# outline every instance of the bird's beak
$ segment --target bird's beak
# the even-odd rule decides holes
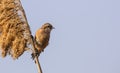
[[[52,29],[55,29],[55,27],[52,27]]]

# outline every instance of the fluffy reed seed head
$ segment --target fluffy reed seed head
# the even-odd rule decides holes
[[[27,23],[27,20],[26,20],[24,15],[26,14],[24,13],[19,0],[0,0],[0,50],[2,57],[4,57],[9,54],[10,55],[15,59],[16,59],[23,54],[30,42],[30,36],[31,34],[29,26]]]

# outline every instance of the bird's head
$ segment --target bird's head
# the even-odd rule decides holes
[[[41,28],[45,30],[46,32],[50,32],[52,29],[56,29],[49,23],[45,23],[44,26],[43,24]]]

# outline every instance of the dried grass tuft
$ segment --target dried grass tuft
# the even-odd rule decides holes
[[[30,41],[29,42],[30,36],[31,34],[30,29],[28,24],[23,10],[19,0],[0,0],[0,50],[2,57],[4,57],[9,54],[10,55],[15,59],[16,59],[24,53],[25,50],[26,52],[26,49],[25,48],[29,45]]]

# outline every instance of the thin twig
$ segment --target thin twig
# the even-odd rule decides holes
[[[37,56],[38,55],[34,55],[35,56],[34,61],[35,59],[35,63],[37,67],[38,71],[38,73],[43,73],[41,68],[39,60]],[[35,54],[35,50],[34,41],[31,37],[31,42],[33,50],[32,48],[33,55],[34,54]]]
[[[43,73],[41,67],[37,56],[35,56],[35,62],[38,69],[38,73]]]
[[[39,60],[37,56],[36,55],[34,60],[35,60],[36,67],[37,65],[38,73],[42,73],[42,70],[40,65]],[[34,41],[32,37],[30,35],[30,38],[32,46],[32,50],[33,54],[35,54],[35,50]],[[23,14],[25,18],[27,25],[28,23],[23,7],[22,6],[22,4],[21,6],[22,10],[24,14]],[[22,3],[20,1],[20,0],[19,0],[20,4]]]
[[[41,68],[39,60],[37,55],[33,55],[35,56],[34,60],[38,70],[38,73],[43,73]],[[32,53],[35,54],[36,53],[35,50],[34,39],[31,35],[31,42],[32,46],[33,50],[32,48]]]

